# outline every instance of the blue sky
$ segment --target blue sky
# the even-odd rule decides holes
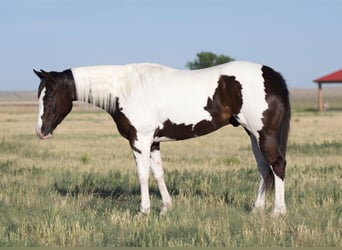
[[[36,90],[39,82],[31,69],[39,69],[59,71],[76,66],[106,64],[123,64],[141,62],[151,62],[163,64],[184,70],[186,62],[195,58],[197,52],[206,51],[227,55],[237,60],[247,60],[269,65],[282,73],[290,88],[301,88],[314,87],[313,79],[342,68],[342,1],[337,0],[172,0],[26,0],[0,0],[0,90]]]

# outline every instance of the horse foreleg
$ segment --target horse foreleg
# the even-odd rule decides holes
[[[150,211],[150,202],[148,182],[149,177],[150,157],[150,144],[147,139],[143,137],[139,137],[135,142],[134,144],[133,153],[135,158],[137,170],[137,172],[140,184],[141,198],[141,202],[140,209],[141,213],[148,214]]]
[[[151,167],[154,177],[157,182],[163,205],[160,213],[161,215],[165,214],[172,204],[171,198],[166,186],[164,178],[164,173],[162,165],[161,155],[160,152],[159,143],[156,143],[152,145],[151,150]]]

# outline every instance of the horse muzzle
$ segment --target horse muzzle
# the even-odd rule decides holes
[[[41,139],[50,139],[48,138],[52,137],[52,133],[48,133],[46,136],[42,131],[41,128],[36,128],[36,135]]]

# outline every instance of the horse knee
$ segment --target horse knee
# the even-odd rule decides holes
[[[154,179],[158,182],[164,180],[164,173],[162,169],[160,169],[152,171]]]
[[[275,161],[271,163],[272,168],[274,173],[280,178],[283,180],[284,180],[285,176],[286,160],[281,156],[279,156]]]

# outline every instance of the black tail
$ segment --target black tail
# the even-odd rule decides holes
[[[278,133],[278,142],[280,149],[281,152],[285,160],[286,156],[287,147],[289,132],[290,128],[291,112],[291,107],[289,93],[285,81],[281,76],[280,74],[279,74],[283,82],[284,90],[282,98],[283,103],[284,107],[284,113],[283,118],[280,125]]]
[[[276,125],[273,129],[276,129],[276,133],[273,138],[273,139],[277,140],[275,144],[269,139],[268,143],[273,144],[273,147],[277,147],[278,153],[273,152],[264,149],[265,156],[269,162],[272,166],[274,173],[280,178],[284,179],[285,175],[286,159],[286,154],[288,139],[289,132],[290,128],[291,110],[290,102],[289,97],[289,92],[284,79],[281,74],[275,71],[271,68],[263,65],[262,72],[263,70],[263,75],[266,93],[266,98],[268,101],[269,108],[267,113],[264,117],[264,127],[266,123],[272,128],[270,124]],[[266,141],[267,137],[264,138]]]
[[[291,107],[289,97],[289,92],[285,81],[281,74],[275,71],[271,68],[264,65],[262,69],[266,87],[274,96],[275,94],[280,102],[278,106],[279,110],[283,113],[283,117],[279,126],[277,134],[277,140],[280,152],[285,159],[286,155],[286,151],[290,127],[291,111]]]
[[[290,106],[290,102],[288,102],[286,106],[285,113],[279,129],[279,134],[278,141],[280,149],[281,152],[285,160],[286,156],[287,146],[288,141],[288,137],[290,128],[291,110]]]

